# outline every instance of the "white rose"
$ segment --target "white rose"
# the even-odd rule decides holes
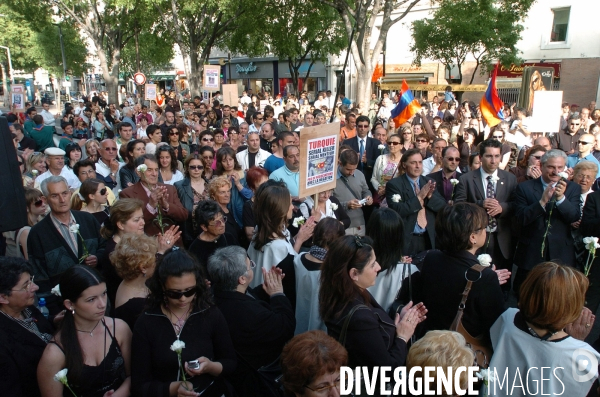
[[[32,170],[31,172],[34,177],[37,176],[38,172],[38,170],[34,170],[36,169]]]
[[[494,373],[490,371],[487,369],[481,369],[480,372],[479,372],[476,374],[478,378],[484,380],[485,383],[488,384],[488,382],[494,382],[495,380]]]
[[[182,341],[178,339],[175,341],[174,341],[170,348],[173,351],[179,354],[181,353],[183,348],[185,348],[185,342]]]
[[[495,184],[500,178],[498,176],[495,175],[491,177],[491,179]]]
[[[453,186],[457,186],[455,185],[459,184],[459,180],[457,179],[451,179],[450,181]]]
[[[54,380],[59,382],[63,384],[63,385],[67,385],[68,381],[67,380],[67,374],[68,370],[66,367],[55,374],[54,379]]]
[[[292,225],[297,228],[305,222],[305,218],[303,216],[299,216],[301,217],[294,218]]]
[[[569,178],[569,174],[565,172],[559,172],[558,175],[561,179],[567,179]]]
[[[338,205],[334,203],[331,203],[330,207],[332,211],[334,211],[338,209]]]
[[[73,224],[69,226],[69,228],[70,232],[74,233],[78,233],[79,229],[79,224]]]
[[[144,164],[142,164],[138,166],[137,169],[138,172],[143,173],[147,171],[147,166]]]
[[[381,144],[379,146],[378,144],[378,148],[379,150],[383,150],[385,149],[385,145]]]
[[[492,259],[490,255],[488,254],[482,254],[478,256],[477,259],[480,264],[485,267],[489,267],[491,265],[492,261]]]
[[[392,197],[392,201],[396,203],[397,203],[401,200],[401,196],[398,194],[394,194]]]
[[[53,288],[51,289],[51,293],[56,296],[60,297],[62,296],[60,290],[60,285],[58,284]]]

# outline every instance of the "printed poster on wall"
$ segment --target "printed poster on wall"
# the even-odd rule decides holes
[[[337,170],[337,154],[339,143],[339,137],[340,123],[322,125],[303,128],[300,132],[300,177],[299,196],[304,197],[335,188],[336,184]]]
[[[204,70],[203,89],[210,91],[215,91],[219,90],[220,84],[220,66],[210,65],[205,65]]]
[[[145,87],[145,100],[156,100],[157,90],[156,84],[146,84]]]

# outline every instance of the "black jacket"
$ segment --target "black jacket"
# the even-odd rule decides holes
[[[362,171],[365,175],[365,178],[370,187],[371,190],[373,190],[371,186],[370,181],[372,177],[374,164],[378,156],[382,154],[378,147],[381,143],[377,140],[373,138],[369,137],[365,137],[366,142],[365,145],[365,150],[367,162],[363,163],[359,157],[358,169]],[[359,148],[358,136],[345,140],[341,143],[349,146],[358,153],[360,153]]]
[[[43,340],[14,321],[0,313],[0,388],[2,396],[22,396],[33,397],[40,396],[37,380],[37,366],[46,346]],[[52,334],[54,330],[51,324],[33,305],[28,308],[32,311],[32,316],[40,332]]]
[[[228,378],[240,396],[267,395],[268,391],[256,394],[262,386],[257,376],[256,370],[273,362],[278,359],[285,344],[293,337],[296,323],[295,314],[288,298],[282,294],[269,298],[263,290],[261,285],[245,294],[235,291],[215,291],[215,297],[216,303],[227,322],[233,344],[239,360],[237,370]],[[256,299],[260,297],[267,300]]]
[[[175,183],[174,186],[177,190],[177,194],[182,205],[188,212],[188,216],[186,220],[183,224],[182,236],[185,247],[188,247],[198,235],[194,233],[193,227],[192,218],[193,217],[192,210],[194,202],[194,197],[191,185],[191,181],[188,177]],[[207,190],[208,186],[205,187]]]

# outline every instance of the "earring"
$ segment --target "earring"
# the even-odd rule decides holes
[[[71,310],[73,317],[75,315],[75,311],[73,307],[72,306],[70,310]]]

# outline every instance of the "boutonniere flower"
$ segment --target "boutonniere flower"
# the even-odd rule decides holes
[[[396,203],[400,202],[401,198],[400,194],[394,194],[392,197],[392,201]]]
[[[498,182],[500,178],[498,176],[494,175],[493,175],[491,179],[493,182],[494,183]]]
[[[84,262],[86,258],[90,255],[84,240],[79,230],[81,225],[74,223],[69,226],[69,228],[70,232],[76,234],[80,237],[84,254],[79,258],[79,262],[80,264]]]
[[[51,289],[51,293],[56,296],[61,297],[60,285],[58,284],[53,288]]]
[[[67,376],[68,370],[69,369],[65,368],[55,374],[54,379],[56,381],[61,383],[68,388],[75,397],[78,397],[70,387],[68,383]]]
[[[297,228],[301,226],[301,225],[305,223],[305,218],[302,216],[294,218],[292,225]]]
[[[330,207],[332,211],[336,211],[338,209],[338,205],[334,203],[331,203]]]
[[[584,274],[588,277],[592,265],[596,255],[595,254],[597,248],[600,248],[600,244],[597,242],[599,241],[598,237],[586,237],[582,239],[585,247],[588,251],[588,255],[584,269]]]
[[[478,256],[477,259],[481,266],[488,267],[491,265],[492,261],[492,257],[488,254],[482,254]]]
[[[454,179],[450,179],[450,183],[452,184],[452,190],[451,197],[453,201],[454,194],[456,185],[458,185],[460,180],[452,178]]]

